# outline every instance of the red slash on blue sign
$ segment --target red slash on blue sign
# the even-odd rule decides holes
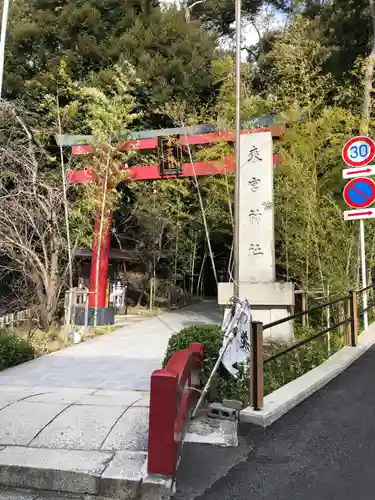
[[[344,189],[343,194],[345,202],[352,208],[365,208],[373,204],[375,200],[375,182],[369,178],[361,177],[352,180],[348,182]]]

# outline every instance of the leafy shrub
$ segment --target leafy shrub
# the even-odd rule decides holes
[[[174,352],[188,347],[193,342],[199,342],[203,344],[205,348],[204,360],[202,372],[202,379],[204,384],[208,380],[219,354],[219,351],[222,344],[222,337],[221,330],[219,325],[193,325],[193,326],[185,328],[178,333],[173,335],[170,339],[163,364],[164,366]],[[222,364],[221,364],[209,390],[208,399],[211,401],[230,397],[242,400],[246,400],[249,391],[248,374],[244,367],[239,367],[240,375],[237,380],[229,374]]]
[[[6,331],[0,331],[0,371],[32,359],[36,356],[36,352],[31,343],[27,340],[16,336]]]
[[[266,395],[295,379],[324,362],[328,357],[326,336],[323,336],[264,365],[264,391]],[[222,337],[219,325],[195,325],[185,328],[171,337],[169,343],[163,364],[164,367],[173,353],[181,349],[187,348],[191,342],[199,342],[205,345],[205,354],[202,372],[202,381],[206,382],[216,362],[222,342]],[[221,364],[208,395],[209,400],[221,400],[225,398],[231,398],[240,400],[246,405],[249,401],[249,366],[240,366],[238,380],[231,376]],[[264,346],[264,354],[266,358],[286,348],[286,344],[272,342]],[[344,345],[342,337],[337,333],[331,333],[331,347],[330,356]],[[313,328],[297,327],[295,333],[297,339],[309,338],[317,332]]]

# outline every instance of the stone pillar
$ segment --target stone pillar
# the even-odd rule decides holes
[[[267,324],[287,316],[294,303],[294,288],[292,283],[276,283],[275,251],[274,210],[273,179],[274,175],[272,137],[271,132],[261,132],[241,136],[240,187],[240,215],[239,268],[239,290],[240,296],[248,299],[253,311],[253,319]],[[281,340],[290,340],[293,336],[293,322],[288,322],[283,325],[265,331],[265,337]],[[226,304],[233,292],[233,283],[219,283],[218,288],[219,304]]]

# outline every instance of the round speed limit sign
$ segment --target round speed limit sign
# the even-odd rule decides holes
[[[367,137],[363,136],[359,136],[353,138],[346,143],[343,149],[342,154],[343,159],[346,164],[352,167],[360,167],[366,165],[372,161],[375,156],[375,142],[371,139]]]

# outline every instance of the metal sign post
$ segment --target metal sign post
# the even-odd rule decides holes
[[[239,252],[240,230],[240,213],[239,209],[240,189],[240,145],[241,123],[241,0],[235,0],[236,39],[236,69],[235,73],[236,85],[236,96],[235,143],[235,184],[234,207],[234,219],[233,250],[234,272],[234,295],[238,297],[239,295]]]
[[[375,170],[373,166],[365,167],[375,158],[375,144],[373,140],[364,136],[359,136],[353,138],[345,144],[342,153],[342,157],[347,165],[354,168],[343,170],[343,177],[352,180],[348,182],[344,189],[343,195],[346,203],[352,208],[357,209],[344,212],[344,220],[359,220],[360,224],[359,237],[362,278],[362,287],[364,290],[367,286],[365,238],[364,218],[373,218],[375,213],[371,210],[364,210],[375,202],[375,183],[372,179],[368,179],[369,176],[375,175]],[[368,330],[368,313],[367,309],[368,301],[368,293],[366,289],[363,294],[363,309],[365,309],[364,316],[364,329]]]
[[[0,98],[2,97],[2,93],[4,74],[5,52],[6,41],[6,37],[8,21],[8,17],[10,0],[4,0],[3,3],[2,26],[1,24],[0,52]]]
[[[366,264],[365,245],[365,234],[364,221],[362,218],[360,221],[360,253],[361,257],[362,279],[362,289],[367,288]],[[367,307],[368,303],[367,290],[363,294],[363,307],[366,311],[364,313],[364,326],[365,332],[368,328],[368,314]]]

